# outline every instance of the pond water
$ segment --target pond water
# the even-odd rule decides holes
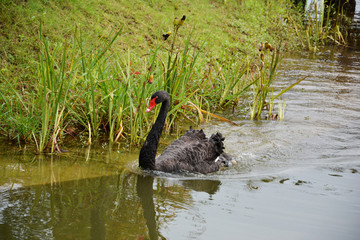
[[[360,51],[352,49],[329,50],[310,56],[294,56],[283,60],[276,85],[276,89],[282,89],[302,78],[308,77],[284,95],[286,105],[284,121],[249,121],[241,112],[229,113],[227,117],[238,123],[238,127],[214,120],[202,126],[207,134],[218,131],[226,137],[226,151],[238,158],[239,163],[233,167],[213,174],[184,176],[169,174],[148,175],[137,168],[137,153],[123,153],[106,145],[94,149],[78,147],[60,155],[35,155],[6,143],[0,143],[0,239],[222,239],[359,239],[360,231]]]

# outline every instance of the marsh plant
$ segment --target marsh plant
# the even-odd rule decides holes
[[[250,108],[250,119],[261,119],[261,113],[265,107],[269,108],[269,113],[271,116],[272,106],[272,100],[270,97],[268,102],[266,102],[268,99],[269,93],[272,92],[271,86],[275,78],[277,67],[280,61],[280,51],[276,51],[269,43],[261,44],[259,49],[260,55],[260,65],[255,65],[256,81],[253,86],[253,102]]]
[[[171,20],[171,31],[166,31],[153,39],[154,44],[141,54],[133,48],[119,50],[118,44],[125,34],[123,27],[118,27],[106,34],[99,36],[100,41],[94,41],[93,35],[86,34],[80,26],[76,25],[72,33],[61,41],[51,41],[43,25],[39,27],[37,59],[31,63],[38,67],[27,80],[19,77],[14,80],[4,70],[0,71],[0,131],[10,139],[20,142],[35,142],[37,153],[48,152],[62,152],[60,147],[65,137],[81,139],[83,144],[91,144],[97,141],[105,141],[122,146],[136,146],[143,141],[157,114],[144,114],[149,98],[156,90],[167,90],[171,96],[171,106],[164,130],[180,133],[182,128],[177,123],[186,121],[195,126],[211,116],[224,121],[228,120],[215,114],[219,110],[226,108],[240,108],[239,103],[245,99],[252,104],[251,119],[260,119],[262,110],[267,106],[272,106],[273,100],[280,96],[272,96],[273,92],[271,86],[275,78],[277,67],[280,61],[280,52],[273,49],[270,44],[264,45],[261,60],[243,52],[236,48],[218,50],[214,53],[209,53],[209,48],[204,41],[199,38],[199,30],[186,25],[192,21],[190,17],[184,16]]]
[[[155,66],[161,66],[160,75],[164,79],[155,81],[158,87],[169,92],[171,99],[171,108],[168,115],[166,128],[169,130],[175,126],[175,119],[184,118],[193,122],[195,118],[195,124],[205,121],[204,115],[214,117],[226,121],[230,121],[210,112],[210,109],[215,105],[219,106],[224,106],[231,101],[236,101],[245,90],[243,85],[247,82],[247,78],[243,77],[248,68],[249,61],[242,61],[234,56],[229,59],[230,55],[222,56],[224,59],[209,63],[203,61],[202,52],[205,43],[199,43],[193,40],[195,29],[192,29],[185,38],[183,42],[179,41],[180,37],[179,31],[185,22],[186,16],[184,15],[181,19],[175,18],[173,24],[173,32],[169,31],[163,34],[163,42],[150,53],[150,67],[151,71]],[[218,72],[214,77],[206,71],[213,71]],[[149,76],[157,76],[156,72],[151,72]],[[203,66],[208,66],[210,69],[204,69]],[[201,58],[203,62],[199,62]]]
[[[73,40],[62,44],[51,44],[40,28],[39,35],[40,52],[39,54],[37,82],[25,91],[14,88],[3,75],[8,91],[0,94],[3,101],[2,110],[6,113],[1,115],[5,123],[2,125],[3,131],[10,129],[8,137],[16,140],[35,141],[37,152],[61,152],[59,145],[65,136],[85,135],[87,144],[105,136],[109,142],[126,142],[136,145],[142,142],[155,117],[144,113],[149,97],[157,89],[165,89],[172,95],[172,105],[166,127],[179,132],[175,125],[177,121],[183,119],[197,123],[204,121],[209,116],[225,121],[232,122],[211,112],[230,104],[235,105],[252,86],[257,92],[253,98],[252,119],[258,119],[271,86],[279,60],[279,54],[270,54],[266,48],[265,59],[254,75],[249,66],[254,65],[249,57],[239,58],[235,55],[225,54],[219,59],[198,63],[203,45],[192,42],[193,28],[183,42],[180,42],[179,30],[185,19],[185,15],[182,19],[174,21],[174,34],[167,33],[163,35],[158,46],[145,55],[139,56],[129,50],[123,54],[111,51],[113,45],[121,34],[121,29],[109,35],[101,48],[92,48],[88,41],[79,28],[75,28]]]
[[[299,80],[294,83],[281,91],[275,95],[273,89],[272,84],[276,78],[277,69],[280,62],[281,61],[280,50],[275,48],[270,44],[266,42],[260,46],[259,50],[260,54],[260,65],[254,65],[254,76],[255,80],[252,86],[253,98],[252,103],[250,107],[250,118],[255,120],[259,120],[263,118],[274,120],[284,120],[285,102],[284,100],[278,103],[278,113],[273,113],[274,107],[274,100],[278,99],[285,93],[305,79],[305,78]],[[262,114],[264,110],[268,111],[266,117],[263,117]]]
[[[297,34],[302,46],[310,50],[311,51],[315,52],[322,46],[330,44],[343,45],[347,45],[346,38],[344,35],[348,30],[347,28],[349,20],[344,11],[344,6],[349,2],[340,3],[343,1],[338,1],[337,5],[333,4],[333,1],[329,0],[326,8],[324,3],[320,1],[316,2],[316,1],[311,2],[311,5],[305,9],[304,21],[302,24],[298,22],[297,23],[290,18],[296,30]]]

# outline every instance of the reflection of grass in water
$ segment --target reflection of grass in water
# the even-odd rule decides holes
[[[285,108],[286,104],[285,105],[285,100],[281,101],[278,103],[278,118],[280,121],[284,119]]]

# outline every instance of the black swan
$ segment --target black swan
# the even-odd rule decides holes
[[[195,130],[191,128],[182,136],[167,147],[161,155],[156,158],[156,154],[160,137],[162,132],[170,104],[170,95],[165,91],[156,91],[151,97],[149,106],[146,110],[147,113],[158,104],[162,103],[159,115],[149,133],[143,146],[140,151],[139,160],[139,167],[145,170],[156,170],[166,172],[175,172],[186,171],[206,174],[212,172],[218,171],[221,167],[230,165],[233,161],[231,156],[223,152],[224,146],[223,142],[225,138],[219,133],[214,134],[209,138],[207,138],[202,130]]]

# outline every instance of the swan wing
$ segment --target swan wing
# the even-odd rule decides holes
[[[220,133],[214,134],[208,139],[202,131],[189,129],[190,130],[177,140],[167,147],[164,151],[156,160],[156,169],[161,171],[170,172],[175,172],[183,170],[192,172],[207,173],[217,171],[221,168],[221,161],[215,161],[223,151],[223,139]]]

